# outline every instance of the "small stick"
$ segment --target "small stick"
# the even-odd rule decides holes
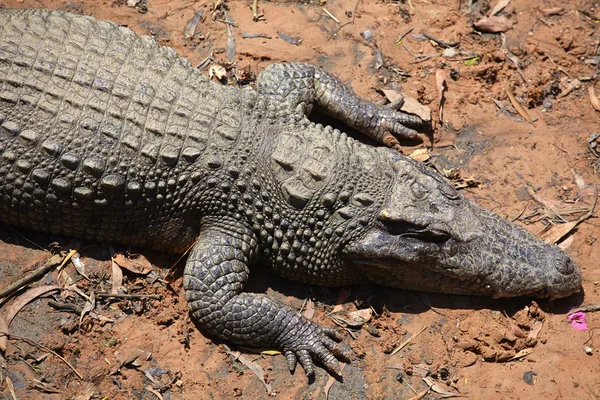
[[[422,31],[422,35],[428,39],[435,42],[436,43],[442,47],[447,48],[457,47],[460,43],[458,42],[446,42],[436,38],[426,32]]]
[[[570,315],[577,312],[591,312],[600,311],[600,303],[596,303],[598,304],[594,304],[577,308],[570,310],[566,315]]]
[[[46,274],[46,273],[60,265],[63,258],[61,255],[54,255],[45,262],[44,264],[17,281],[5,288],[0,291],[0,298],[3,298],[12,295],[23,287],[36,280],[40,277]]]
[[[252,7],[252,17],[254,22],[255,22],[259,21],[259,15],[257,10],[258,0],[253,0]]]
[[[414,339],[424,331],[427,327],[428,326],[424,326],[419,332],[413,335],[402,343],[401,345],[394,350],[392,351],[391,355],[395,354],[407,345]]]
[[[398,45],[401,43],[405,36],[406,36],[414,30],[414,27],[410,27],[410,28],[400,35],[398,39],[396,40],[395,44]]]
[[[51,349],[34,341],[30,339],[5,332],[0,332],[0,336],[5,336],[9,339],[14,340],[20,340],[25,342],[41,350],[47,351],[52,354],[58,358],[70,368],[77,376],[80,380],[84,379],[82,375],[64,358]]]
[[[338,19],[325,8],[323,8],[323,11],[332,19],[337,23],[339,24],[341,23],[339,19]]]
[[[352,25],[354,25],[355,21],[356,13],[358,6],[361,0],[357,0],[355,5],[354,8],[352,18]]]
[[[150,299],[161,300],[162,296],[161,295],[151,294],[120,294],[102,293],[98,293],[97,292],[96,297],[101,298],[106,298],[129,299]]]

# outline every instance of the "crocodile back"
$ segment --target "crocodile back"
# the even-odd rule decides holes
[[[243,145],[242,127],[246,108],[256,106],[256,93],[249,91],[232,90],[215,85],[169,48],[158,46],[152,38],[136,36],[131,30],[106,21],[49,10],[0,10],[0,219],[10,224],[47,232],[156,248],[171,251],[181,251],[194,241],[199,229],[198,188],[204,187],[212,169],[222,169]]]

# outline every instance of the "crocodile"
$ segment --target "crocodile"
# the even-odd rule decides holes
[[[58,11],[42,10],[0,10],[0,220],[14,227],[182,254],[191,247],[183,273],[183,285],[191,317],[209,336],[238,345],[280,348],[291,371],[300,363],[308,375],[313,375],[315,361],[333,373],[339,369],[338,359],[353,357],[336,331],[307,320],[291,308],[263,294],[243,291],[253,264],[262,263],[280,275],[309,284],[333,286],[348,285],[368,280],[394,288],[499,297],[530,296],[554,299],[568,296],[580,290],[581,274],[574,260],[558,247],[544,243],[522,228],[469,201],[439,174],[395,150],[397,139],[418,137],[426,122],[395,109],[363,101],[331,74],[310,65],[297,63],[271,64],[260,73],[255,89],[224,86],[210,80],[173,50],[114,23]],[[388,146],[369,146],[330,126],[314,123],[306,117],[315,107]]]

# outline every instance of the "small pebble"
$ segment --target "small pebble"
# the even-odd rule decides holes
[[[591,347],[585,346],[585,353],[588,355],[592,355],[593,351],[593,349]]]

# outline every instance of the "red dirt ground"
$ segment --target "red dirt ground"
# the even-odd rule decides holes
[[[500,14],[512,23],[503,49],[501,34],[479,33],[472,26],[497,3],[477,0],[469,11],[467,1],[420,0],[390,1],[323,0],[313,3],[259,1],[258,8],[266,19],[254,23],[249,1],[227,0],[221,6],[235,22],[235,67],[239,74],[257,73],[272,61],[307,61],[333,72],[362,96],[376,102],[384,100],[380,89],[399,89],[432,108],[434,121],[439,119],[436,71],[443,70],[448,78],[442,125],[436,122],[434,149],[430,158],[439,170],[459,167],[461,176],[480,183],[465,190],[467,197],[538,234],[549,221],[557,222],[554,212],[573,222],[594,204],[598,159],[588,150],[588,137],[598,129],[599,111],[595,111],[587,91],[595,85],[600,60],[599,11],[594,1],[540,1],[512,0]],[[575,330],[564,316],[571,307],[600,303],[600,228],[596,213],[573,229],[561,244],[577,261],[583,273],[583,292],[564,300],[535,302],[530,299],[497,300],[389,290],[368,284],[352,287],[346,298],[342,289],[309,287],[275,277],[267,271],[254,271],[249,291],[265,292],[300,310],[307,298],[315,299],[315,320],[329,327],[336,326],[329,315],[337,303],[342,315],[371,306],[375,312],[370,322],[344,338],[358,357],[343,369],[343,381],[335,381],[328,393],[330,399],[431,399],[443,397],[433,389],[450,391],[471,399],[600,399],[600,312],[587,312],[588,331]],[[12,338],[0,360],[0,397],[23,399],[219,399],[234,398],[325,399],[329,375],[319,368],[314,382],[309,382],[301,369],[290,375],[283,358],[232,348],[263,368],[272,391],[270,395],[254,373],[188,322],[180,276],[169,286],[162,278],[178,259],[133,248],[147,256],[158,269],[147,276],[125,271],[124,285],[130,293],[162,295],[162,300],[96,300],[92,315],[80,316],[50,308],[47,297],[28,304],[10,325],[10,334],[26,337],[62,355],[84,377],[81,381],[61,360],[33,344]],[[226,61],[227,32],[220,11],[212,22],[212,1],[145,1],[130,8],[125,1],[89,1],[17,0],[0,2],[0,6],[61,9],[111,20],[172,47],[197,66],[214,50],[214,64]],[[106,244],[80,242],[3,227],[0,231],[0,287],[5,287],[49,256],[45,250],[56,240],[63,249],[79,248],[88,281],[69,263],[64,271],[85,295],[109,291],[112,271],[109,248]],[[511,118],[501,113],[493,100],[510,105],[505,86],[524,104],[535,123],[522,122],[511,107]],[[446,42],[460,42],[459,52],[451,58],[440,54],[445,50],[428,40],[421,40],[422,31]],[[183,37],[184,26],[201,7],[205,15],[192,39]],[[383,57],[383,66],[375,69],[374,44],[363,37],[369,29]],[[71,297],[56,295],[54,300],[84,307],[83,298],[72,291]],[[298,46],[279,38],[278,32],[303,40]],[[242,32],[267,34],[270,38],[243,39]],[[0,315],[5,316],[14,300],[1,304]],[[560,15],[544,15],[552,7],[563,7]],[[397,37],[412,27],[413,31],[396,46]],[[57,272],[37,284],[57,282]],[[436,384],[428,393],[423,374]],[[390,352],[417,333],[399,352]],[[528,196],[527,187],[534,188],[537,201]],[[532,351],[523,357],[509,361],[516,353]],[[405,146],[407,155],[418,147]],[[552,232],[566,226],[558,223]]]

